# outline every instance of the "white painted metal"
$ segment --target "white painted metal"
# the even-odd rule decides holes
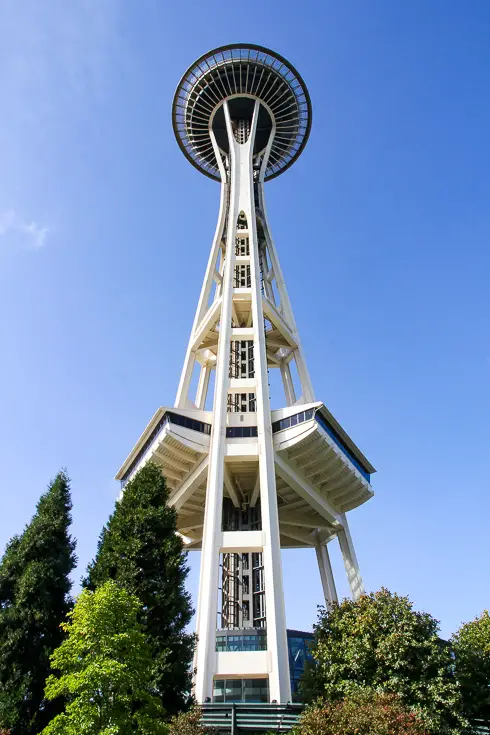
[[[343,528],[338,533],[338,538],[347,575],[353,599],[357,600],[365,591],[355,551],[347,520],[346,515],[342,513],[342,522]]]
[[[324,596],[327,609],[330,609],[334,602],[338,602],[338,598],[334,578],[329,555],[327,545],[318,538],[316,539],[315,547]]]
[[[213,178],[222,177],[219,216],[181,374],[174,409],[159,408],[117,475],[125,483],[150,459],[159,464],[171,490],[169,502],[177,509],[179,531],[188,549],[202,548],[197,617],[194,694],[199,703],[213,697],[213,680],[217,677],[268,677],[270,699],[287,703],[291,696],[280,542],[284,547],[315,548],[327,608],[338,600],[327,545],[337,535],[352,594],[356,600],[364,589],[345,513],[373,495],[367,474],[374,470],[322,403],[316,402],[285,282],[267,220],[263,187],[267,171],[274,170],[274,152],[281,149],[280,123],[262,98],[227,91],[210,111],[205,134],[214,157]],[[221,554],[261,553],[263,566],[267,651],[216,652]],[[261,530],[223,530],[223,500],[227,508],[260,507]],[[267,368],[280,369],[286,407],[271,412]],[[265,150],[254,152],[260,105],[270,113],[271,129]],[[253,373],[233,372],[231,357],[253,341]],[[253,100],[253,116],[247,123],[231,119],[232,99],[245,96]],[[213,118],[222,105],[228,153],[219,148],[213,128]],[[233,409],[244,396],[253,395],[252,407]],[[195,369],[200,369],[195,396],[190,394]],[[205,149],[201,147],[198,168],[205,171]],[[178,107],[185,118],[185,104],[180,97]],[[214,373],[214,395],[210,396],[211,377]],[[204,411],[212,399],[212,411]],[[198,104],[206,105],[205,94]]]
[[[203,534],[201,566],[197,616],[197,630],[198,642],[196,648],[195,662],[196,674],[194,688],[197,701],[202,702],[212,697],[216,642],[217,600],[219,573],[219,552],[221,532],[226,436],[227,395],[232,315],[233,275],[235,256],[236,223],[238,216],[240,169],[232,159],[230,167],[228,222],[222,291],[222,300],[216,371],[213,417]],[[233,137],[227,101],[224,101],[224,110],[229,139]],[[226,184],[222,183],[222,202],[225,198]]]

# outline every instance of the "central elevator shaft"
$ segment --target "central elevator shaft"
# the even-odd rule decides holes
[[[201,579],[198,601],[195,694],[197,700],[203,702],[213,697],[213,682],[218,678],[261,677],[267,679],[270,699],[285,703],[291,699],[288,660],[279,529],[262,297],[263,285],[262,261],[257,232],[256,209],[258,188],[262,184],[275,129],[269,118],[268,144],[262,151],[254,150],[261,106],[259,100],[224,101],[209,130],[222,178],[222,217],[216,234],[222,253],[218,292],[220,312],[212,427],[202,546]],[[255,629],[260,633],[260,644],[251,652],[221,654],[217,641],[217,627],[219,633]],[[257,483],[258,497],[253,505],[247,493],[240,493],[242,501],[238,505],[224,496],[224,486],[234,495],[233,484],[240,481],[241,463],[258,464]],[[247,291],[248,309],[240,311],[234,297]],[[243,427],[231,421],[231,414],[239,414]],[[232,442],[235,436],[243,437],[243,446]]]

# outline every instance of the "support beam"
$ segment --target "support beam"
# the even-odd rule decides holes
[[[187,463],[181,460],[175,458],[163,453],[161,446],[161,443],[155,451],[155,453],[162,462],[169,466],[173,469],[185,474],[189,472],[193,464],[196,464],[190,458]]]
[[[196,464],[201,455],[194,453],[192,454],[183,450],[173,444],[173,443],[166,446],[167,451],[175,455],[175,456],[192,465]],[[166,431],[168,428],[166,426]],[[166,432],[169,433],[169,431]]]
[[[288,363],[283,362],[280,367],[282,380],[287,403],[288,406],[292,406],[296,401],[296,395],[295,391],[292,377],[290,367]]]
[[[196,512],[189,515],[181,515],[179,514],[177,522],[178,530],[179,532],[184,533],[189,530],[195,528],[202,528],[204,521],[204,512],[200,513]]]
[[[311,452],[315,451],[315,448],[318,447],[318,440],[314,441],[299,447],[290,449],[287,450],[288,458],[295,461],[300,457]]]
[[[300,512],[296,512],[289,510],[289,505],[283,508],[279,508],[279,519],[282,524],[294,525],[312,529],[330,527],[330,524],[326,524],[324,518],[320,517],[312,517]]]
[[[221,310],[222,300],[220,296],[210,307],[197,327],[192,344],[193,351],[196,351],[200,346],[206,336],[213,328],[219,319]]]
[[[240,507],[240,500],[232,478],[230,474],[229,470],[225,462],[224,469],[224,484],[233,503],[236,508]]]
[[[338,529],[341,525],[341,516],[318,492],[315,488],[311,485],[293,468],[276,452],[275,456],[276,470],[278,475],[301,497],[318,513],[332,525]]]
[[[163,475],[167,478],[171,478],[180,482],[182,482],[184,475],[182,472],[178,472],[171,468],[171,467],[160,464],[160,468]]]
[[[325,600],[327,610],[331,609],[333,603],[338,602],[338,598],[334,579],[329,554],[326,544],[321,542],[317,535],[315,547],[320,574]]]
[[[294,349],[297,347],[297,341],[289,326],[276,307],[268,298],[263,297],[263,310],[265,315],[271,323],[281,334],[289,345]]]
[[[281,536],[287,536],[287,537],[298,541],[308,546],[312,547],[314,544],[314,537],[309,533],[293,526],[285,525],[281,524]]]
[[[195,402],[196,406],[199,410],[204,410],[208,392],[211,371],[211,367],[207,364],[201,367],[198,385],[196,393],[196,398]]]
[[[207,475],[209,460],[209,455],[206,455],[204,459],[201,462],[186,479],[181,486],[169,499],[169,504],[178,509],[190,498],[205,479]]]
[[[346,514],[341,515],[343,528],[338,531],[338,539],[351,592],[353,599],[356,600],[365,593],[363,582],[360,573],[359,567],[347,521]]]
[[[255,507],[260,493],[260,475],[259,471],[257,471],[257,475],[253,491],[250,502],[250,507]]]

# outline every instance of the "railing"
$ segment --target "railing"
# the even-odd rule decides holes
[[[270,732],[275,731],[281,733],[289,732],[296,725],[305,705],[296,703],[279,704],[249,703],[235,702],[237,703],[206,703],[201,706],[202,714],[201,721],[203,725],[217,730],[221,732],[228,732],[232,735],[241,732]]]

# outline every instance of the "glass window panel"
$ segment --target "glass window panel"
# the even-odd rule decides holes
[[[258,703],[263,702],[267,703],[269,700],[269,694],[268,679],[243,679],[244,691],[244,702],[256,702]]]
[[[303,671],[304,669],[305,654],[304,639],[297,637],[292,637],[289,639],[290,647],[290,651],[291,667],[296,671]]]
[[[225,680],[215,680],[213,686],[213,702],[224,703],[224,690]]]
[[[225,680],[225,702],[237,702],[242,701],[242,680],[229,680]]]

